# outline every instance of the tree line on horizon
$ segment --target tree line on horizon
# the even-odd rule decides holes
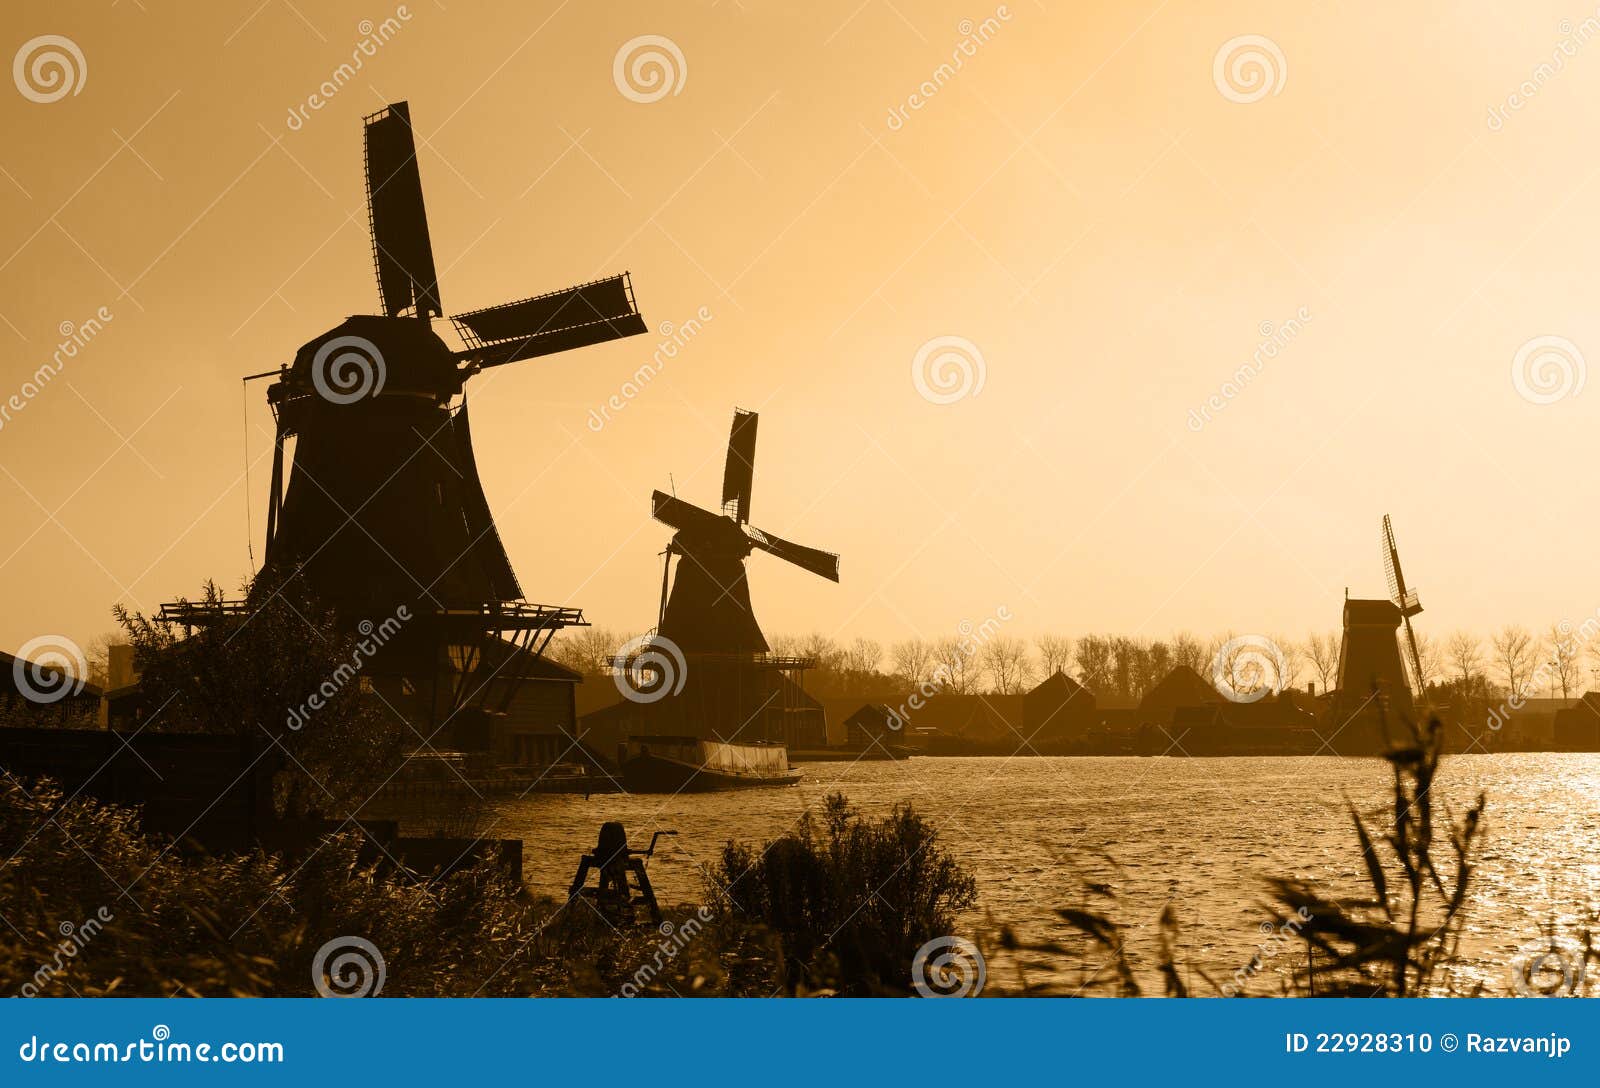
[[[1177,668],[1188,667],[1210,683],[1216,656],[1235,636],[1232,632],[1203,639],[1184,631],[1163,639],[1093,633],[1076,638],[1047,633],[1030,639],[998,634],[975,646],[971,637],[911,638],[886,643],[860,636],[845,642],[820,633],[772,638],[772,653],[815,659],[817,665],[806,676],[806,688],[816,695],[870,695],[912,689],[930,683],[955,694],[1021,694],[1059,670],[1100,697],[1139,700]],[[1520,625],[1506,625],[1486,637],[1462,629],[1439,639],[1418,633],[1423,687],[1472,699],[1510,695],[1574,698],[1600,682],[1600,637],[1590,641],[1558,623],[1537,634]],[[1296,689],[1314,682],[1319,693],[1337,686],[1342,634],[1334,629],[1299,639],[1266,635],[1282,654],[1283,670],[1276,686]],[[547,656],[585,676],[604,675],[628,636],[603,627],[570,630],[552,641]]]
[[[1187,666],[1210,683],[1216,654],[1236,636],[1232,632],[1203,639],[1184,631],[1162,639],[1094,633],[1075,638],[1047,633],[1028,639],[999,633],[975,646],[972,637],[910,638],[886,643],[861,636],[844,642],[820,633],[773,637],[772,653],[815,659],[817,666],[806,675],[806,688],[819,696],[873,695],[912,689],[930,683],[955,694],[1020,694],[1059,670],[1100,697],[1138,701],[1176,668]],[[1539,634],[1519,625],[1506,625],[1486,636],[1461,629],[1439,639],[1418,633],[1423,687],[1471,699],[1507,696],[1575,698],[1600,683],[1600,639],[1558,622]],[[1284,666],[1278,687],[1303,688],[1313,681],[1319,693],[1337,687],[1341,634],[1333,630],[1297,638],[1266,636],[1281,651]],[[588,678],[608,674],[611,660],[630,637],[605,627],[569,629],[552,641],[546,656]],[[119,631],[94,638],[85,647],[90,682],[105,684],[111,646],[127,640]]]

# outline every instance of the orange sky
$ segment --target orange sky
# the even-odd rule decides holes
[[[1600,315],[1589,298],[1600,256],[1600,16],[1575,4],[1378,5],[1126,4],[676,4],[409,3],[263,3],[174,5],[26,0],[8,5],[6,54],[40,34],[70,37],[88,69],[79,92],[44,104],[0,84],[0,402],[52,357],[62,324],[110,311],[105,330],[0,429],[0,649],[55,631],[82,640],[108,628],[114,601],[148,610],[212,577],[231,585],[249,572],[247,506],[258,557],[271,446],[262,385],[240,386],[349,313],[377,310],[362,191],[360,117],[391,100],[410,100],[445,310],[458,313],[628,268],[651,327],[712,314],[694,341],[597,434],[586,421],[656,349],[656,334],[502,369],[470,383],[481,471],[507,547],[530,598],[581,605],[597,624],[637,630],[653,622],[665,529],[646,515],[652,487],[714,505],[732,407],[762,413],[752,519],[759,527],[844,556],[838,587],[759,555],[751,560],[754,602],[766,630],[933,637],[1009,608],[1015,633],[1289,631],[1336,625],[1342,593],[1382,594],[1377,525],[1389,511],[1425,607],[1421,631],[1586,617],[1600,604],[1591,558],[1599,520],[1585,499],[1600,388],[1541,404],[1518,394],[1512,365],[1525,342],[1553,335],[1600,357]],[[940,336],[970,340],[984,359],[982,391],[946,405],[923,398],[911,377],[919,348]],[[639,35],[669,37],[685,59],[679,93],[640,103],[618,91],[612,62]],[[1258,101],[1231,101],[1213,77],[1219,48],[1245,34],[1268,38],[1282,59]],[[363,40],[361,21],[394,18],[399,29],[323,107],[287,121]],[[1198,430],[1190,417],[1298,313],[1304,327]],[[966,41],[961,70],[889,121]],[[961,24],[995,20],[976,46]]]

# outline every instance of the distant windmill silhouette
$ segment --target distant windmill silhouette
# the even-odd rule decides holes
[[[1420,700],[1424,692],[1424,678],[1418,644],[1410,619],[1423,611],[1417,592],[1406,585],[1400,561],[1390,516],[1385,513],[1382,525],[1382,546],[1386,577],[1391,600],[1399,611],[1405,631],[1417,694]]]
[[[837,583],[841,566],[838,555],[790,542],[749,525],[758,416],[754,412],[735,410],[724,470],[721,514],[714,513],[657,490],[652,495],[652,516],[677,530],[667,548],[658,634],[689,654],[762,654],[770,650],[752,611],[744,560],[757,549]],[[678,555],[677,576],[669,582],[673,555]]]

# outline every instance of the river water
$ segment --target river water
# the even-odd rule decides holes
[[[979,881],[980,902],[959,928],[974,935],[993,923],[1008,923],[1029,937],[1060,937],[1067,931],[1053,911],[1083,903],[1079,874],[1113,883],[1136,960],[1149,964],[1154,923],[1167,902],[1177,905],[1183,933],[1180,959],[1226,978],[1255,955],[1264,938],[1264,876],[1300,876],[1355,896],[1368,889],[1345,798],[1365,811],[1382,812],[1391,795],[1387,763],[1340,758],[992,758],[808,764],[798,787],[677,796],[539,795],[495,804],[490,836],[523,839],[525,878],[535,892],[561,897],[601,821],[622,820],[635,847],[644,845],[654,829],[675,829],[650,864],[651,878],[663,903],[704,902],[704,873],[729,838],[758,842],[783,834],[834,790],[870,816],[907,801],[939,828],[942,841]],[[1549,927],[1573,932],[1586,908],[1600,903],[1600,754],[1495,754],[1446,757],[1434,793],[1457,814],[1481,791],[1488,795],[1487,833],[1463,949],[1467,962],[1459,981],[1507,993],[1515,954]],[[1249,989],[1271,993],[1294,957],[1271,955]]]

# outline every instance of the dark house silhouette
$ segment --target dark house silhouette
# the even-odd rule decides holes
[[[1047,754],[1061,753],[1084,742],[1099,720],[1096,695],[1058,669],[1022,696],[1023,735],[1035,751]]]
[[[1294,699],[1280,696],[1249,702],[1234,702],[1226,700],[1176,709],[1170,733],[1177,746],[1172,753],[1199,756],[1313,754],[1321,748],[1315,715],[1299,707]]]
[[[1185,707],[1198,707],[1222,702],[1223,698],[1213,686],[1187,665],[1179,665],[1146,693],[1139,705],[1141,724],[1171,725],[1178,710]]]
[[[895,709],[883,703],[870,703],[861,706],[845,720],[846,746],[853,748],[868,749],[876,746],[901,745],[905,743],[908,730],[906,722]]]
[[[78,728],[95,728],[105,724],[100,720],[101,688],[86,682],[74,685],[71,679],[59,670],[0,652],[0,725]],[[38,690],[31,689],[27,677],[37,672],[41,676]],[[61,696],[50,701],[41,701],[40,691]]]
[[[1023,705],[1024,696],[941,691],[924,701],[921,707],[907,710],[907,717],[913,729],[932,727],[949,742],[959,746],[996,745],[1008,753],[1021,747],[1025,735]]]
[[[1600,692],[1591,691],[1584,694],[1574,706],[1556,711],[1554,718],[1554,745],[1558,750],[1591,752],[1600,751]]]

